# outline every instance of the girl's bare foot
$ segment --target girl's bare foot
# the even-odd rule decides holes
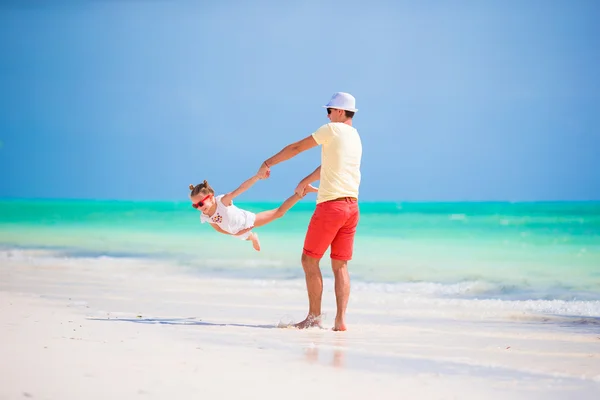
[[[258,251],[260,251],[260,243],[258,237],[258,235],[254,232],[247,238],[252,241],[253,248]]]

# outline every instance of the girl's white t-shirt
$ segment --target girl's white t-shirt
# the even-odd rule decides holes
[[[235,234],[241,230],[254,226],[256,215],[253,213],[236,207],[233,203],[229,206],[224,205],[221,200],[224,195],[215,196],[215,200],[217,207],[213,215],[209,216],[203,213],[200,214],[201,223],[209,222],[215,224],[228,233]],[[246,239],[250,233],[250,231],[240,237],[240,239]]]

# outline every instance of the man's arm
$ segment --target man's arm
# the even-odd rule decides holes
[[[233,199],[239,195],[247,190],[256,183],[259,179],[258,175],[255,175],[241,184],[240,186],[233,191],[224,195],[220,201],[226,206],[230,206]]]
[[[304,183],[306,185],[310,184],[320,179],[321,166],[319,165],[314,171],[303,179],[300,183]]]
[[[320,176],[321,166],[319,165],[313,172],[300,181],[295,191],[298,195],[302,196],[305,191],[305,188],[312,183],[318,180],[320,180]]]
[[[257,174],[260,178],[266,177],[267,171],[273,166],[294,157],[295,156],[318,145],[316,141],[312,135],[309,136],[297,142],[291,144],[285,147],[279,152],[273,156],[264,161],[262,165],[261,165]]]

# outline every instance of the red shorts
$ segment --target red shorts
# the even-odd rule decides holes
[[[356,199],[351,197],[318,203],[309,224],[304,244],[303,253],[314,258],[322,258],[328,247],[331,246],[330,257],[333,259],[347,261],[352,259],[354,239],[356,229],[359,219],[359,207]]]

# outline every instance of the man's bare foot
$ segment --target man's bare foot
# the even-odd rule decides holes
[[[293,325],[295,328],[300,329],[304,329],[317,326],[317,327],[322,328],[321,325],[321,321],[320,316],[316,316],[308,315],[305,320]]]
[[[255,250],[260,251],[260,243],[258,237],[258,236],[254,231],[249,237],[249,238],[252,242],[253,247]]]
[[[334,326],[332,329],[334,331],[346,331],[347,329],[344,321],[342,320],[339,321],[336,319]]]

